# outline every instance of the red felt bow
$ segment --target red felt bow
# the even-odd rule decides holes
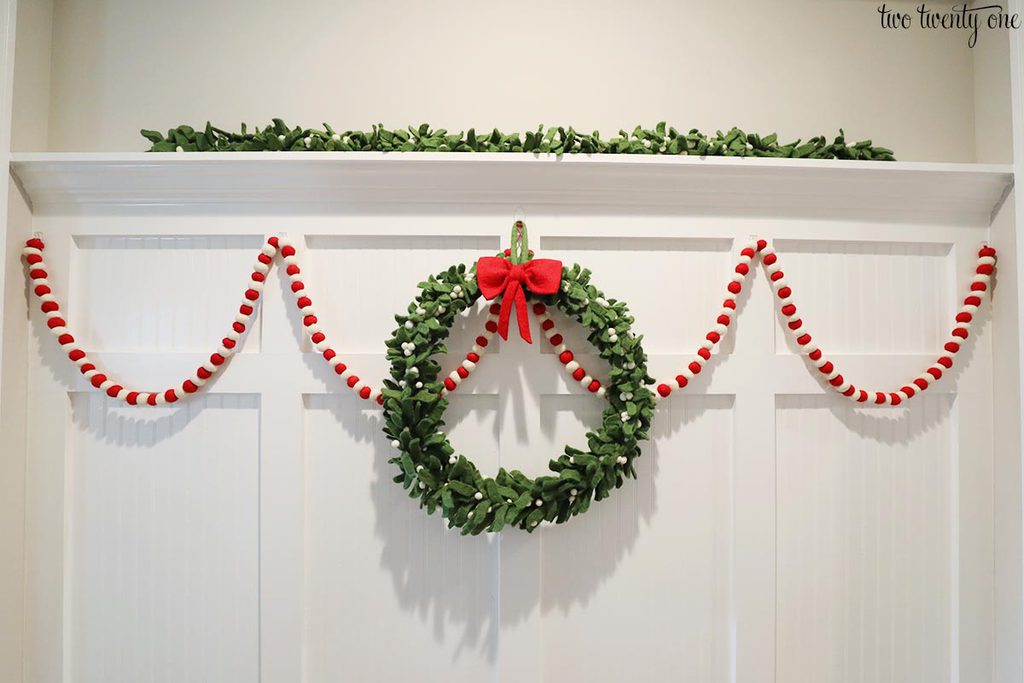
[[[495,257],[481,257],[477,265],[477,280],[481,293],[489,301],[503,294],[498,323],[498,331],[502,338],[507,340],[511,310],[514,304],[517,311],[517,319],[521,336],[528,343],[532,343],[527,312],[524,286],[535,294],[553,294],[558,291],[562,269],[562,262],[550,259],[535,259],[522,264],[514,264],[505,258]]]

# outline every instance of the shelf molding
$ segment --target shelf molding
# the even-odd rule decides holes
[[[1014,183],[1011,165],[620,155],[543,155],[508,153],[396,153],[346,152],[332,153],[245,152],[239,153],[40,153],[12,155],[11,171],[36,210],[57,212],[99,210],[203,210],[218,207],[245,212],[268,210],[321,211],[407,211],[437,207],[467,207],[471,212],[512,206],[574,210],[586,213],[700,213],[787,216],[827,216],[899,219],[926,217],[987,225]]]

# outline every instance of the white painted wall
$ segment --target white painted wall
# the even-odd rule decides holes
[[[680,127],[725,128],[734,125],[761,132],[777,130],[784,138],[834,134],[840,126],[856,139],[868,137],[895,149],[900,160],[975,160],[973,58],[962,33],[912,31],[888,35],[879,27],[876,3],[845,0],[743,0],[569,1],[522,0],[513,4],[448,0],[427,3],[404,0],[332,0],[221,2],[206,0],[55,0],[50,110],[18,118],[25,125],[37,125],[42,115],[50,117],[47,143],[22,149],[72,151],[142,150],[146,145],[137,130],[211,121],[230,128],[279,116],[297,124],[363,128],[379,121],[394,127],[426,121],[455,130],[479,125],[524,130],[540,123],[570,125],[611,135],[617,129],[666,119]],[[911,11],[916,3],[894,3]]]

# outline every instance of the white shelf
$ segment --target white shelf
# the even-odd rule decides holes
[[[402,210],[402,206],[447,205],[475,208],[508,206],[586,208],[590,211],[665,212],[705,212],[771,215],[941,216],[951,220],[986,222],[1013,184],[1012,167],[1004,165],[773,159],[604,155],[600,156],[469,153],[242,153],[132,153],[116,154],[44,153],[12,155],[11,169],[37,210],[68,211],[96,208],[209,208],[220,205],[254,211],[273,207],[313,210]]]

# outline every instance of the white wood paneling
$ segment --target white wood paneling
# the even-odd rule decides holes
[[[72,398],[67,467],[67,549],[65,610],[67,619],[69,680],[78,682],[218,680],[259,681],[259,431],[260,409],[256,396],[211,395],[183,405],[162,407],[146,417],[103,396],[75,393]]]
[[[26,560],[30,680],[135,680],[146,662],[182,666],[171,648],[204,634],[137,602],[141,583],[114,594],[106,561],[141,582],[171,545],[168,525],[190,522],[145,506],[187,498],[190,483],[226,488],[192,505],[237,504],[208,531],[233,537],[196,566],[226,571],[233,548],[253,546],[247,577],[223,592],[233,605],[215,616],[259,614],[244,636],[234,631],[234,679],[263,681],[396,680],[435,672],[449,680],[657,680],[766,682],[871,680],[988,681],[994,668],[991,341],[985,313],[959,368],[907,409],[863,411],[825,394],[819,377],[781,342],[766,279],[758,272],[743,295],[731,340],[688,392],[660,403],[639,475],[582,518],[528,535],[511,529],[497,537],[462,538],[419,509],[394,482],[376,408],[354,398],[301,339],[298,318],[283,278],[270,277],[254,336],[201,403],[168,409],[191,417],[177,434],[158,431],[162,414],[107,407],[64,362],[33,312]],[[177,380],[219,339],[235,309],[258,234],[285,234],[303,249],[301,267],[339,353],[371,383],[384,376],[383,342],[420,281],[444,266],[472,261],[503,248],[509,222],[500,204],[483,203],[479,216],[439,205],[405,205],[360,212],[248,215],[198,207],[118,206],[68,214],[55,205],[37,207],[35,228],[44,232],[59,294],[75,286],[68,314],[115,376],[157,384]],[[582,262],[607,295],[630,303],[657,377],[668,380],[698,345],[719,307],[733,256],[752,233],[774,238],[807,324],[855,382],[871,385],[915,376],[940,345],[986,223],[922,217],[912,222],[676,214],[660,209],[626,217],[620,204],[606,215],[584,215],[567,206],[527,213],[534,246],[541,255]],[[503,466],[539,475],[564,443],[580,443],[599,419],[600,403],[567,379],[548,349],[513,339],[495,345],[456,396],[448,418],[454,444],[490,473]],[[478,312],[457,323],[445,368],[466,352],[482,321]],[[146,282],[113,303],[121,288],[183,272],[194,280],[165,288]],[[126,446],[123,424],[128,419],[153,445]],[[187,595],[177,614],[201,615],[214,606]],[[110,666],[107,647],[128,623],[135,627]],[[232,479],[219,467],[224,457],[252,468]],[[129,524],[110,515],[112,505],[143,511]],[[585,333],[563,321],[566,336],[585,354]],[[149,654],[147,637],[166,634],[162,660]],[[222,404],[241,395],[252,408],[225,412]],[[230,667],[224,653],[204,658],[204,665]],[[139,236],[174,248],[134,248]],[[101,552],[113,547],[132,551],[119,561]],[[588,357],[587,368],[604,377],[602,365]]]
[[[777,403],[778,577],[778,680],[826,683],[861,680],[902,682],[955,680],[957,617],[957,490],[957,425],[950,396],[930,396],[897,412],[857,407],[834,397],[780,396]]]

